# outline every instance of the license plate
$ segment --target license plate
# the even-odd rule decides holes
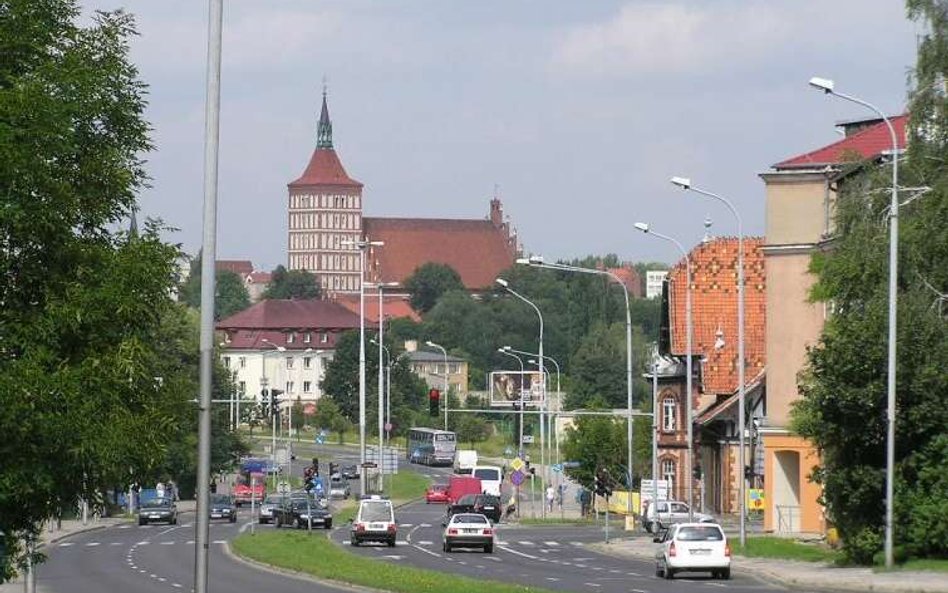
[[[706,549],[695,549],[691,550],[691,555],[710,555],[711,551],[712,550]]]
[[[480,530],[478,529],[463,529],[463,531],[464,533],[473,534],[479,533]]]
[[[387,526],[383,523],[370,523],[368,528],[371,530],[385,530]]]
[[[158,514],[152,514],[148,516],[150,517],[148,518],[156,519],[160,518],[160,515]]]
[[[489,511],[495,510],[495,507],[493,506],[486,506],[482,509]]]
[[[211,518],[221,518],[222,515],[219,513],[212,513],[211,516]]]

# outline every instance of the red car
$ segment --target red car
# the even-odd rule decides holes
[[[448,485],[444,484],[434,484],[429,486],[425,495],[426,503],[449,503]]]

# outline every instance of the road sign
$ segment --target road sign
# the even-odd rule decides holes
[[[361,467],[366,468],[377,468],[378,464],[374,462],[366,462],[361,464]]]
[[[514,457],[515,453],[515,451],[510,446],[506,447],[503,454],[505,458],[509,459]]]
[[[519,457],[513,459],[510,464],[511,468],[515,471],[520,471],[525,465],[523,461]]]
[[[384,429],[386,432],[390,432],[392,430],[393,426],[390,422],[388,422],[384,424]]]
[[[522,444],[531,444],[535,441],[533,435],[523,435],[522,442]]]
[[[320,445],[324,444],[325,440],[325,436],[321,434],[317,434],[315,438],[315,443],[319,445]]]
[[[558,473],[562,471],[563,467],[561,464],[553,464],[551,467],[552,471]]]
[[[577,468],[581,466],[580,462],[574,461],[566,461],[561,464],[562,468]]]
[[[515,486],[519,486],[523,481],[525,477],[525,474],[518,470],[512,472],[510,477],[511,481]]]

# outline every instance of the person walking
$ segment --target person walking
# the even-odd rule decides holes
[[[554,502],[555,498],[555,491],[552,485],[553,484],[549,484],[546,490],[546,498],[548,510],[551,512],[553,511]]]

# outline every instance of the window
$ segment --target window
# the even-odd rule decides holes
[[[241,395],[245,395],[246,393],[246,382],[244,381],[240,381],[239,384],[239,391]]]
[[[246,357],[239,357],[239,367],[242,368],[246,368]]]
[[[459,366],[460,368],[460,365],[456,363],[451,363],[449,366],[449,373],[452,374],[458,374],[460,371]]]
[[[294,390],[294,382],[290,381],[287,381],[285,385],[285,393],[288,394],[292,393]]]
[[[675,469],[676,465],[674,460],[667,459],[662,461],[662,478],[667,481],[669,493],[675,492],[674,487],[676,474]]]
[[[677,403],[674,397],[664,397],[662,404],[662,414],[663,422],[662,426],[664,431],[674,431],[676,428],[676,411]]]
[[[286,336],[286,342],[289,343],[293,343],[295,340],[295,332],[288,332]]]
[[[286,368],[288,369],[292,369],[294,365],[294,361],[293,357],[288,356],[287,358],[286,356]]]
[[[312,361],[311,357],[304,357],[303,360],[304,369],[310,369],[311,367],[311,361]]]
[[[320,335],[320,342],[323,343],[328,343],[328,334],[326,333],[324,333]]]
[[[308,331],[304,336],[304,343],[308,343],[307,344],[311,342],[311,335]]]
[[[231,366],[231,357],[227,356],[226,356],[224,357],[223,358],[224,366],[229,369]]]
[[[306,393],[310,393],[311,391],[311,381],[304,381],[303,384],[303,392]]]

